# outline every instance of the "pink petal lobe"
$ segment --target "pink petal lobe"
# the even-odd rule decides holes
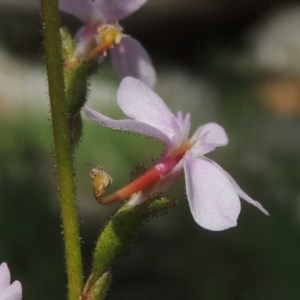
[[[14,281],[12,284],[3,291],[1,292],[0,290],[0,299],[3,300],[21,300],[22,298],[22,287],[20,282],[18,281]]]
[[[174,135],[178,135],[178,133],[173,124],[177,124],[177,120],[173,114],[159,96],[140,80],[130,77],[126,77],[121,83],[117,93],[117,100],[120,107],[126,115],[133,119],[151,126],[167,136],[169,140],[173,140]]]
[[[67,0],[59,0],[59,9],[64,12],[68,13],[76,17],[84,23],[87,23],[89,19],[91,16],[94,6],[94,5],[93,1],[89,0],[71,0],[73,1]]]
[[[165,134],[159,130],[147,124],[137,121],[129,119],[119,120],[115,120],[108,117],[87,106],[83,106],[83,110],[88,117],[93,120],[99,123],[103,126],[116,130],[132,132],[138,133],[147,136],[155,138],[161,141],[168,146],[169,146],[171,142]]]
[[[228,138],[226,133],[223,127],[216,123],[208,123],[204,125],[199,127],[193,135],[191,139],[192,142],[195,142],[195,148],[194,146],[195,151],[196,151],[203,155],[212,151],[216,149],[215,148],[220,146],[224,146],[228,144]]]
[[[75,50],[76,55],[83,59],[83,60],[87,60],[88,58],[88,53],[93,43],[93,40],[96,34],[96,29],[97,31],[96,25],[94,26],[82,26],[77,32],[75,37],[76,41],[76,52]]]
[[[3,300],[21,300],[22,298],[22,287],[20,282],[19,281],[15,281],[11,284],[10,285],[11,278],[9,269],[6,263],[2,263],[0,266],[0,299]]]
[[[197,158],[193,157],[192,153],[187,153],[184,159],[184,167],[186,183],[187,196],[192,214],[196,223],[209,230],[217,231],[224,230],[237,225],[237,219],[241,209],[241,205],[237,194],[231,183],[225,174],[218,168],[208,160],[204,158]]]
[[[10,272],[6,263],[1,263],[0,268],[0,291],[9,286],[11,278],[10,276]]]
[[[268,216],[270,215],[268,211],[257,201],[251,198],[248,194],[244,192],[230,174],[225,171],[224,172],[230,181],[232,185],[236,191],[240,198],[244,199],[244,200],[250,204],[251,204],[257,208],[263,213]]]
[[[110,51],[114,68],[119,77],[122,78],[128,76],[134,77],[140,79],[145,83],[152,88],[154,87],[156,80],[156,74],[150,58],[148,54],[142,45],[135,39],[129,36],[123,36],[120,43],[116,46]]]
[[[103,16],[103,18],[106,22],[110,22],[122,19],[128,16],[133,13],[137,10],[148,1],[146,0],[95,0],[95,5],[99,11],[100,11]]]

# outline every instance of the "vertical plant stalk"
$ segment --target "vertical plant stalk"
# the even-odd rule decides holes
[[[59,17],[57,0],[41,0],[41,6],[44,31],[44,43],[46,55],[46,64],[47,70],[53,132],[56,163],[56,169],[62,221],[66,260],[66,268],[68,279],[68,300],[79,300],[82,288],[82,261],[80,247],[79,226],[76,205],[75,187],[73,175],[72,154],[70,143],[70,139],[67,121],[67,106],[65,94],[62,57],[61,40],[59,32]]]

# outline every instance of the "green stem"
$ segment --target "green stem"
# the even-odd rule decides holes
[[[48,0],[41,0],[41,5],[44,30],[44,38],[49,91],[54,142],[56,162],[56,168],[62,220],[66,258],[66,266],[68,278],[68,300],[79,300],[82,288],[82,266],[80,246],[79,229],[76,205],[75,187],[73,175],[72,152],[70,145],[70,139],[67,121],[67,107],[65,95],[62,58],[61,40],[59,32],[59,17],[57,0],[50,1]]]

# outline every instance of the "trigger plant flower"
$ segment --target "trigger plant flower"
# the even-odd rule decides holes
[[[21,300],[22,298],[22,287],[20,282],[19,281],[15,281],[11,284],[11,279],[10,272],[6,263],[2,263],[0,266],[0,300]]]
[[[261,204],[251,198],[242,190],[231,176],[216,163],[204,155],[212,151],[217,147],[227,145],[228,138],[223,128],[215,123],[208,123],[198,128],[193,135],[189,138],[191,122],[189,113],[185,116],[180,112],[174,115],[159,96],[153,92],[150,88],[140,81],[127,76],[121,83],[117,93],[117,101],[121,109],[130,119],[114,120],[88,107],[83,108],[87,116],[105,126],[113,129],[134,132],[155,138],[165,143],[165,151],[161,159],[142,175],[127,185],[112,194],[102,197],[99,202],[105,204],[131,197],[130,203],[139,203],[152,193],[160,192],[170,187],[180,174],[184,173],[187,196],[191,212],[195,221],[204,228],[217,231],[236,226],[241,207],[239,197],[261,210],[264,214],[269,215]]]
[[[75,55],[85,61],[94,60],[101,61],[109,50],[112,62],[117,74],[122,78],[126,76],[132,76],[141,80],[151,87],[155,86],[156,74],[148,54],[141,44],[135,39],[123,33],[118,21],[130,15],[140,8],[148,0],[59,0],[59,6],[61,11],[71,14],[81,21],[83,25],[76,34],[76,48]]]

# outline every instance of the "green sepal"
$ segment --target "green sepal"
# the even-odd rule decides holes
[[[142,204],[135,206],[128,204],[124,204],[113,216],[100,235],[95,248],[91,275],[87,283],[91,287],[87,288],[92,292],[93,287],[101,276],[109,270],[133,247],[138,234],[141,230],[143,225],[152,218],[166,213],[177,204],[175,201],[162,197],[146,201]]]
[[[90,277],[87,282],[83,291],[81,299],[88,300],[104,300],[107,293],[112,280],[112,275],[110,271],[106,271],[92,286],[90,282],[93,278],[94,277]]]
[[[70,137],[70,144],[72,151],[74,151],[79,142],[80,139],[82,134],[82,126],[83,128],[82,119],[80,113],[79,113],[72,115],[70,114],[69,113],[67,118],[69,131]]]
[[[76,44],[75,44],[74,40],[68,30],[64,28],[61,29],[62,47],[63,57],[64,67],[63,65],[64,70],[65,92],[68,112],[70,115],[74,115],[78,113],[86,101],[87,97],[88,85],[88,64],[75,55]]]

